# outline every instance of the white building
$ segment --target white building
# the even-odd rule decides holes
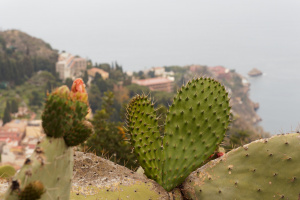
[[[167,78],[173,81],[175,80],[174,75],[176,74],[172,71],[166,72],[164,67],[152,67],[150,70],[146,71],[143,72],[146,74],[150,71],[153,71],[154,72],[154,76],[156,77],[160,77]]]
[[[69,78],[74,79],[79,77],[82,75],[83,71],[85,71],[87,67],[87,63],[86,59],[78,57],[76,57],[68,53],[63,53],[59,55],[58,61],[56,64],[56,72],[60,73],[59,74],[59,78],[63,80],[64,80],[67,78]]]

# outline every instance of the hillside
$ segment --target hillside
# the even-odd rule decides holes
[[[23,32],[16,30],[8,30],[0,32],[0,79],[2,83],[5,82],[4,86],[11,85],[19,85],[32,76],[34,72],[39,72],[37,71],[44,70],[50,72],[55,76],[55,64],[57,60],[58,54],[57,50],[53,50],[51,46],[47,43],[40,39],[31,36]]]
[[[256,125],[260,118],[255,111],[255,104],[249,97],[248,92],[250,86],[246,79],[234,71],[220,66],[210,67],[198,65],[184,66],[167,66],[163,67],[166,72],[172,72],[175,80],[174,88],[174,92],[150,91],[148,87],[132,84],[132,79],[142,79],[154,77],[155,73],[139,71],[140,72],[134,72],[132,77],[123,72],[122,66],[116,63],[111,64],[94,64],[90,61],[90,67],[97,67],[109,73],[109,77],[106,81],[100,76],[95,76],[94,80],[89,84],[87,90],[89,94],[89,102],[94,115],[97,111],[101,111],[105,108],[110,111],[105,116],[105,120],[115,124],[116,127],[122,127],[124,122],[125,110],[124,106],[135,94],[151,94],[156,103],[159,108],[157,115],[161,116],[158,124],[163,125],[168,107],[172,104],[174,94],[182,85],[195,77],[206,76],[212,77],[224,84],[230,95],[233,114],[233,121],[230,128],[227,132],[225,146],[229,148],[247,143],[255,139],[269,135],[262,130],[262,128]],[[55,65],[58,56],[58,52],[52,49],[50,45],[40,39],[36,38],[17,30],[0,31],[0,117],[4,116],[4,111],[7,102],[12,102],[14,99],[20,107],[28,108],[29,112],[35,114],[36,119],[39,119],[46,93],[52,89],[63,84],[69,85],[67,82],[63,83],[57,79],[57,75],[55,71]],[[25,117],[30,118],[33,116],[29,114]],[[113,129],[106,132],[111,133]],[[163,132],[163,126],[160,131]],[[115,151],[112,149],[110,153]]]
[[[23,32],[16,30],[8,30],[6,31],[0,32],[0,40],[1,42],[1,37],[5,42],[5,47],[0,48],[2,52],[2,54],[5,49],[14,49],[15,47],[15,53],[20,53],[24,55],[28,53],[31,57],[40,57],[40,58],[52,60],[57,58],[57,51],[52,49],[51,45],[42,40],[29,35]]]

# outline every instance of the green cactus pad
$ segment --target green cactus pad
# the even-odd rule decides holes
[[[205,160],[211,155],[222,141],[229,123],[230,109],[228,95],[224,87],[218,82],[209,78],[201,78],[190,81],[186,86],[182,87],[175,98],[173,103],[167,115],[165,129],[165,135],[163,140],[164,152],[163,181],[163,187],[168,191],[183,182],[188,175],[202,165]]]
[[[161,161],[161,145],[162,141],[160,135],[158,124],[156,117],[156,112],[154,109],[150,99],[145,96],[139,96],[139,95],[132,99],[127,108],[127,121],[128,129],[131,135],[131,141],[134,147],[134,151],[138,158],[139,162],[143,168],[146,176],[152,179],[161,184],[161,173],[160,169]]]
[[[64,137],[65,141],[68,146],[74,146],[78,145],[87,139],[93,132],[93,128],[92,124],[88,121],[85,120],[85,121],[80,122],[73,127],[66,133]]]
[[[75,98],[71,97],[74,93],[70,93],[68,88],[66,86],[62,86],[50,94],[47,99],[44,111],[42,117],[42,124],[45,132],[47,136],[57,138],[65,136],[74,126],[80,123],[84,119],[88,112],[88,104],[84,102],[80,101]]]
[[[175,98],[173,103],[168,112],[165,125],[165,133],[163,141],[160,140],[157,121],[155,118],[155,112],[150,100],[143,96],[138,96],[132,99],[128,107],[128,117],[127,119],[129,132],[131,133],[131,140],[140,163],[148,177],[155,180],[160,184],[168,191],[181,184],[190,173],[202,165],[207,158],[211,155],[222,141],[229,123],[230,111],[229,100],[228,95],[224,87],[218,82],[209,78],[200,78],[190,81],[187,85],[182,87]],[[158,151],[163,142],[163,151]]]
[[[11,187],[6,193],[5,199],[10,200],[17,200],[19,197],[20,191],[24,191],[27,185],[27,190],[29,184],[35,181],[40,181],[45,189],[45,193],[42,195],[41,200],[56,199],[69,199],[69,193],[71,185],[71,181],[73,169],[73,149],[68,147],[65,143],[64,138],[52,138],[46,137],[37,146],[34,153],[26,160],[23,166],[15,177]],[[28,197],[27,193],[22,193]]]
[[[280,199],[299,199],[300,195],[300,156],[299,152],[300,148],[300,133],[290,134],[275,136],[269,139],[262,139],[231,151],[220,158],[210,162],[190,175],[185,182],[183,190],[186,197],[193,199]]]

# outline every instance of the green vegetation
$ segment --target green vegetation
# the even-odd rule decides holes
[[[0,52],[0,80],[7,82],[11,85],[19,85],[23,83],[27,80],[36,72],[42,70],[50,72],[55,76],[55,64],[57,60],[58,55],[56,51],[52,50],[47,44],[38,39],[32,37],[24,33],[14,30],[8,31],[0,32],[0,41],[1,45]]]
[[[11,109],[10,104],[7,100],[6,105],[3,116],[3,125],[4,125],[9,122],[11,121]]]
[[[5,166],[0,166],[0,178],[10,178],[14,176],[16,172],[16,171],[12,166],[8,165],[3,165]]]
[[[8,81],[1,82],[0,97],[0,112],[2,120],[5,113],[6,101],[10,102],[12,109],[16,108],[13,104],[23,108],[27,107],[30,112],[26,115],[20,117],[29,118],[33,111],[36,113],[36,119],[40,118],[44,106],[43,99],[46,98],[46,93],[63,84],[57,77],[54,71],[54,65],[57,60],[57,52],[53,50],[49,44],[18,31],[6,31],[0,33],[0,55],[4,56],[1,62],[6,62],[7,59],[19,68],[13,67],[9,69],[20,70],[15,73],[25,74],[18,86],[17,81]],[[128,148],[119,133],[124,124],[125,114],[125,105],[137,94],[149,94],[155,103],[156,114],[158,118],[159,130],[161,134],[164,132],[164,125],[168,108],[173,102],[173,97],[175,93],[170,93],[155,91],[150,92],[149,88],[130,83],[132,78],[125,74],[121,65],[116,62],[110,64],[106,63],[94,64],[88,60],[88,68],[97,67],[109,73],[109,78],[105,80],[98,73],[87,89],[89,96],[89,104],[95,117],[94,121],[99,121],[104,120],[107,124],[103,125],[107,128],[100,135],[104,138],[108,138],[116,136],[113,143],[120,143],[114,147],[114,145],[100,149],[91,143],[89,147],[97,152],[97,155],[116,155],[116,160],[121,164],[129,161],[125,157],[130,157],[118,152],[129,152],[123,148]],[[231,90],[231,98],[234,114],[232,126],[227,131],[224,145],[228,150],[259,138],[269,136],[260,128],[252,125],[252,121],[256,114],[252,107],[240,75],[231,70],[229,74],[231,78],[221,77],[217,77],[218,80]],[[203,75],[210,76],[215,76],[207,66],[199,66],[194,73],[189,70],[190,66],[165,66],[165,71],[169,72],[173,70],[175,79],[174,89],[177,90],[185,83],[192,78]],[[106,93],[113,93],[110,97],[110,112],[103,115]],[[154,77],[154,72],[146,74],[143,71],[133,73],[136,78],[147,78]],[[66,79],[65,84],[70,88],[72,84],[72,79]],[[25,68],[20,69],[18,63],[27,63]],[[240,98],[244,104],[238,104],[236,99]],[[87,80],[87,70],[83,75],[83,79]],[[9,121],[8,117],[9,115],[7,110],[5,121]],[[3,67],[1,70],[6,70],[9,68]],[[28,72],[21,71],[28,68]],[[128,166],[137,166],[132,163]]]
[[[139,165],[135,162],[136,158],[131,152],[132,150],[130,144],[125,141],[126,137],[125,132],[123,129],[123,124],[119,122],[115,122],[109,121],[114,111],[113,104],[113,100],[114,96],[112,92],[105,92],[102,100],[103,102],[101,110],[97,110],[92,121],[95,128],[95,133],[90,137],[85,145],[89,148],[89,151],[94,152],[98,155],[103,156],[112,161],[116,162],[129,168],[135,168]]]
[[[259,141],[246,145],[245,144],[262,137],[268,137],[261,127],[254,126],[253,122],[257,117],[247,93],[249,88],[243,83],[243,77],[231,70],[227,70],[226,74],[218,74],[206,66],[197,66],[192,71],[189,66],[168,66],[164,67],[167,72],[173,71],[175,79],[174,89],[177,90],[177,96],[173,99],[174,93],[169,93],[149,90],[149,88],[131,83],[132,78],[125,74],[121,65],[116,62],[109,64],[105,63],[93,65],[91,61],[88,62],[88,68],[96,67],[109,72],[109,78],[105,80],[98,73],[87,89],[89,96],[71,91],[72,79],[66,79],[65,86],[52,90],[62,84],[54,70],[54,65],[57,60],[57,52],[48,44],[17,31],[0,32],[0,111],[4,124],[11,120],[11,114],[25,107],[37,113],[37,118],[43,118],[43,127],[47,136],[37,147],[31,157],[27,159],[24,165],[12,183],[17,189],[10,188],[7,194],[10,199],[47,199],[49,195],[54,199],[68,199],[73,167],[73,152],[71,147],[81,144],[79,148],[89,151],[132,169],[136,169],[139,165],[143,166],[146,175],[160,184],[168,191],[179,185],[177,193],[183,192],[186,198],[221,198],[225,199],[248,198],[266,199],[270,196],[277,198],[297,198],[299,185],[298,180],[299,169],[297,168],[299,143],[299,134],[292,134]],[[116,179],[117,189],[110,186],[106,189],[101,189],[93,197],[126,197],[138,198],[147,195],[151,198],[161,198],[160,193],[150,191],[153,181],[147,180],[132,185],[121,185],[125,182]],[[228,151],[239,146],[244,146],[225,154],[226,159],[210,160],[220,155],[218,149],[219,144]],[[6,165],[0,172],[1,177],[10,177],[16,172]],[[142,79],[155,77],[155,73],[134,72],[134,77]],[[225,86],[226,90],[217,82],[209,78],[203,78],[190,81],[193,77],[204,76],[213,77]],[[127,119],[129,135],[123,126],[127,107]],[[85,120],[90,106],[93,119]],[[208,163],[190,176],[189,173],[206,163]],[[82,77],[87,83],[88,75],[86,70]],[[231,99],[232,113],[229,112],[229,95]],[[227,129],[230,114],[233,122]],[[73,199],[80,198],[77,194],[71,193]],[[95,191],[94,185],[87,188]],[[129,145],[128,140],[133,144],[134,148]],[[186,82],[187,86],[181,87]],[[47,97],[47,91],[51,93]],[[103,169],[97,169],[97,173]]]

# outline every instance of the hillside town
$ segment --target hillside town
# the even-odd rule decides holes
[[[41,120],[21,120],[15,119],[10,122],[5,124],[6,125],[0,127],[0,142],[1,164],[4,165],[12,165],[15,169],[19,169],[23,164],[26,158],[30,156],[33,152],[37,143],[44,135],[43,130],[41,124]]]
[[[13,114],[13,120],[0,127],[0,142],[1,164],[8,164],[14,166],[15,169],[19,169],[22,165],[24,161],[33,151],[37,143],[44,135],[40,119],[35,119],[35,113],[29,112],[27,107],[18,107],[19,111]],[[79,77],[82,77],[85,72],[88,76],[87,86],[89,86],[98,74],[104,80],[109,79],[109,72],[106,71],[97,67],[88,67],[88,62],[86,59],[75,56],[69,53],[64,52],[59,54],[55,69],[62,81],[69,79],[73,80]],[[249,87],[249,83],[246,78],[233,72],[225,67],[221,66],[208,67],[199,65],[190,65],[185,75],[188,79],[196,75],[202,75],[204,69],[207,70],[203,75],[209,75],[228,84],[228,85],[225,84],[227,91],[232,98],[233,112],[238,112],[237,105],[243,106],[243,98],[241,96],[232,96],[232,88],[230,85],[236,75],[241,81],[243,85],[240,87],[242,94],[247,94]],[[131,84],[134,84],[147,87],[152,91],[161,91],[169,93],[174,92],[175,84],[175,73],[171,70],[166,71],[166,67],[153,67],[140,73],[151,75],[143,78],[133,76],[133,73],[127,72],[127,74],[131,79]],[[254,124],[261,119],[253,112],[250,117]],[[29,119],[23,119],[22,116],[26,116],[30,115]]]

